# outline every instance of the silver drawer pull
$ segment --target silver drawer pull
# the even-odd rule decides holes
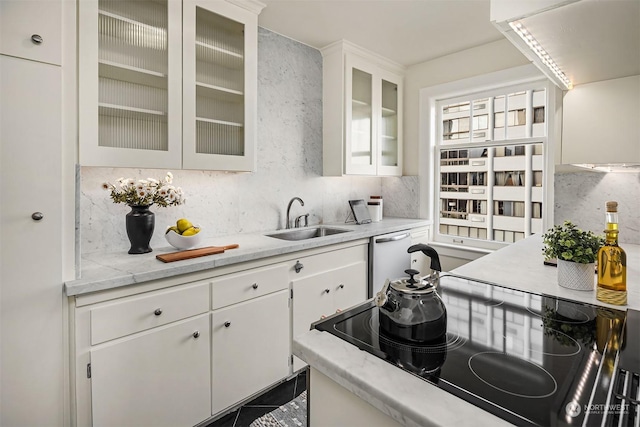
[[[31,218],[36,221],[39,221],[43,219],[44,217],[42,213],[40,212],[34,212],[33,214],[32,212]]]
[[[343,289],[345,287],[344,284],[341,283],[338,287],[338,289]]]
[[[193,336],[195,339],[199,338],[200,334],[200,332],[199,331],[195,331],[193,334]]]
[[[224,321],[224,326],[228,328],[229,326],[230,328],[231,322],[227,321],[225,323]]]
[[[330,293],[330,289],[326,289],[325,288],[324,293]]]
[[[258,285],[257,283],[253,283],[252,287],[254,290],[258,289]]]
[[[155,310],[154,313],[156,316],[160,316],[162,313],[162,309],[159,308]]]
[[[40,35],[36,34],[33,34],[31,37],[32,42],[35,44],[42,44],[44,40],[43,39]]]

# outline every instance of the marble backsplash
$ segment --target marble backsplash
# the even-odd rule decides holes
[[[555,224],[560,224],[566,220],[570,220],[580,228],[601,234],[604,227],[606,201],[613,200],[618,202],[619,222],[620,231],[619,240],[620,244],[627,243],[640,244],[640,173],[604,173],[587,171],[585,172],[556,172],[554,179],[555,193],[554,220]]]
[[[350,211],[348,204],[349,199],[367,199],[371,195],[382,194],[385,199],[384,214],[388,216],[418,217],[417,177],[390,178],[362,177],[322,177],[322,57],[318,50],[264,29],[259,28],[258,59],[258,131],[257,170],[253,173],[231,173],[208,171],[173,170],[174,184],[183,188],[186,199],[185,205],[166,208],[152,208],[156,216],[156,229],[151,242],[152,247],[167,247],[163,231],[178,219],[184,217],[201,226],[206,235],[215,236],[275,230],[284,227],[287,204],[292,197],[299,196],[305,201],[304,208],[295,202],[291,212],[292,218],[309,212],[309,224],[345,221]],[[120,177],[140,179],[164,177],[166,170],[81,167],[79,175],[79,252],[83,254],[101,251],[127,251],[128,243],[125,228],[125,215],[130,209],[125,205],[112,203],[107,192],[101,189],[102,182],[114,182]]]

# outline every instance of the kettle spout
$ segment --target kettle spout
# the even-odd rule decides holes
[[[388,298],[387,297],[387,292],[389,287],[390,281],[389,279],[386,279],[385,283],[382,288],[376,295],[374,298],[374,300],[377,306],[380,307],[384,306],[387,302]]]

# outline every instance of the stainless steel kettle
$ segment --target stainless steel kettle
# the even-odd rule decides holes
[[[432,247],[424,244],[412,245],[408,250],[409,253],[420,251],[431,258],[431,271],[429,275],[421,279],[419,271],[411,269],[405,270],[409,277],[391,281],[387,280],[375,299],[376,303],[379,308],[379,320],[381,332],[393,338],[416,343],[422,343],[442,338],[446,333],[446,324],[447,318],[445,305],[437,293],[437,288],[441,267],[438,254]]]

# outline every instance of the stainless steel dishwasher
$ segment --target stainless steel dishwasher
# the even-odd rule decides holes
[[[375,236],[371,238],[370,251],[368,297],[370,298],[376,294],[382,287],[387,279],[392,280],[406,276],[405,270],[411,268],[411,258],[407,250],[411,245],[411,233],[408,229],[404,231],[396,232],[383,235]]]

